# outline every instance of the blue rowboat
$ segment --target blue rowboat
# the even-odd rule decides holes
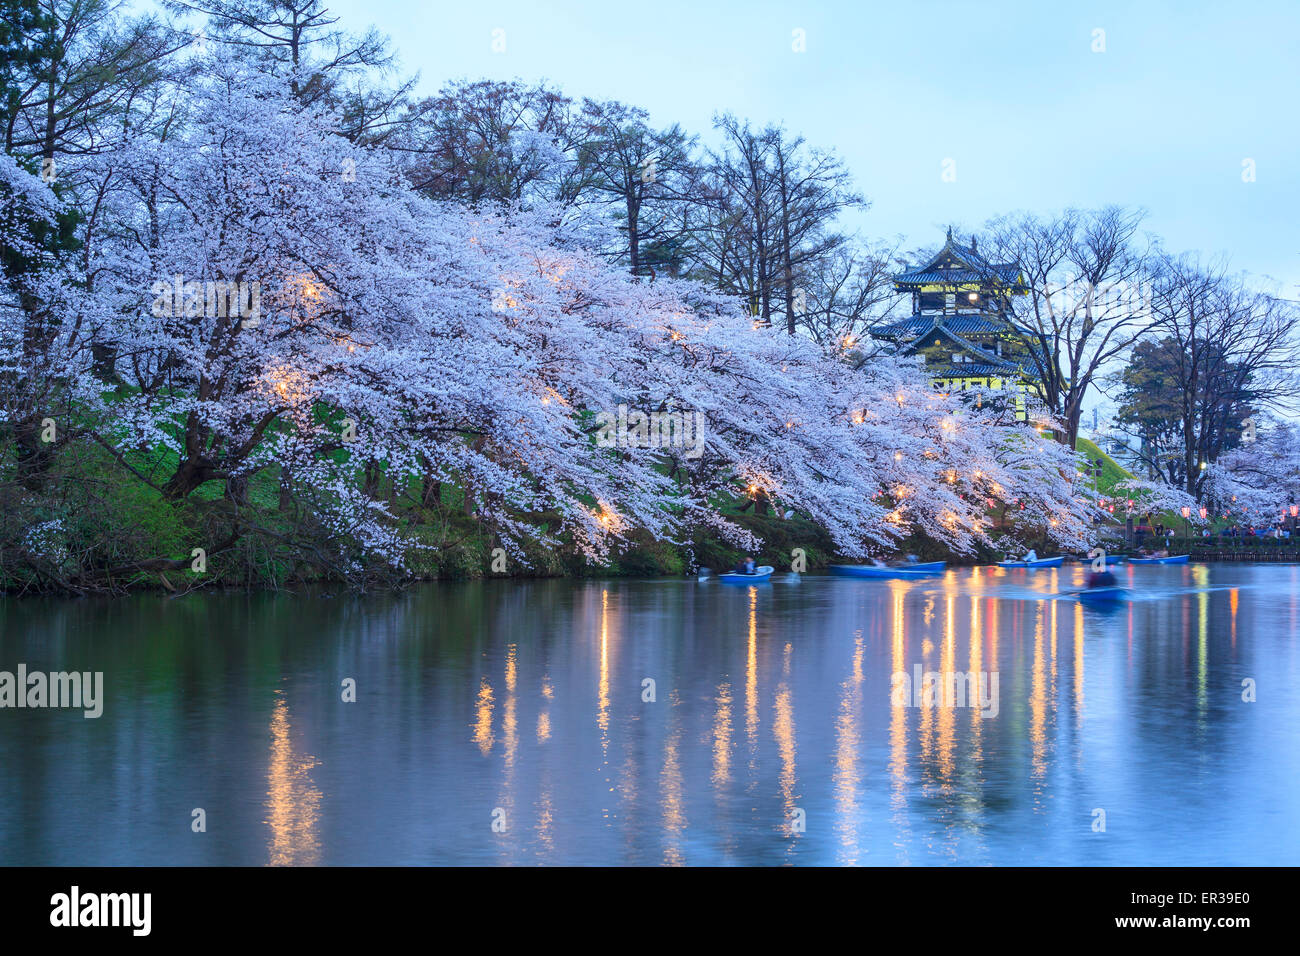
[[[1090,602],[1107,603],[1126,600],[1129,596],[1129,590],[1118,586],[1105,586],[1070,592],[1078,600]]]
[[[1033,569],[1037,568],[1058,567],[1062,565],[1064,560],[1064,556],[1057,556],[1057,557],[1038,559],[1034,561],[1028,562],[1022,560],[997,562],[999,567],[1008,568],[1026,568]]]
[[[1179,564],[1188,563],[1190,556],[1185,554],[1160,558],[1142,558],[1130,557],[1127,563],[1134,564]]]
[[[935,562],[923,565],[911,565],[895,567],[881,567],[866,565],[832,565],[828,567],[832,574],[851,577],[881,579],[898,579],[905,580],[931,577],[942,572],[946,562]]]
[[[717,577],[724,583],[743,584],[752,584],[768,582],[774,570],[773,566],[759,566],[753,573],[733,572],[720,572]]]

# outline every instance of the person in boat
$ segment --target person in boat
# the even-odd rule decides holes
[[[733,573],[748,574],[754,574],[756,569],[755,564],[751,556],[745,555],[735,568]]]
[[[914,565],[919,563],[919,557],[915,554],[907,554],[905,560],[905,562],[910,565]]]
[[[1027,563],[1039,560],[1038,556],[1035,549],[1030,549],[1026,555],[1024,556],[1022,560]]]
[[[1108,570],[1102,571],[1094,571],[1089,574],[1087,581],[1088,588],[1116,587],[1117,580],[1114,574]]]

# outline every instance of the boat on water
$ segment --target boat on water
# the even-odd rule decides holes
[[[1126,600],[1130,595],[1129,589],[1118,586],[1099,586],[1101,587],[1088,588],[1066,593],[1067,595],[1072,596],[1081,601],[1103,603],[1108,603]]]
[[[896,566],[848,565],[832,565],[828,567],[832,574],[851,577],[881,579],[911,579],[931,577],[942,572],[946,566],[946,562],[935,562],[908,564]]]
[[[946,561],[938,561],[936,562],[925,562],[907,563],[897,566],[899,569],[908,570],[929,571],[934,572],[946,570]]]
[[[1188,563],[1189,559],[1188,554],[1163,557],[1142,558],[1136,557],[1130,557],[1127,563],[1134,564],[1179,564]]]
[[[771,566],[759,566],[751,573],[730,571],[718,573],[717,578],[724,583],[741,584],[752,584],[768,582],[775,568]]]
[[[1064,556],[1056,556],[1056,557],[1037,559],[1032,561],[1016,560],[998,562],[998,567],[1009,568],[1027,568],[1032,569],[1039,568],[1058,567],[1062,565],[1064,560]]]

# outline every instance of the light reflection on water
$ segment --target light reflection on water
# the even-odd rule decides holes
[[[1135,599],[1108,610],[1053,596],[1080,583],[1083,569],[953,571],[927,581],[867,581],[811,576],[748,588],[680,581],[512,582],[425,586],[397,596],[210,595],[174,601],[142,596],[114,602],[0,601],[0,670],[104,670],[107,699],[103,717],[85,721],[78,711],[0,710],[0,862],[71,864],[1002,864],[1293,864],[1300,861],[1295,728],[1300,725],[1297,601],[1300,567],[1195,565],[1119,569]],[[892,694],[892,674],[912,675],[917,664],[926,672],[998,673],[996,717],[940,696]],[[193,808],[205,808],[208,833],[190,832]],[[356,678],[357,702],[341,701],[343,679]],[[1258,702],[1242,702],[1243,679],[1257,681]],[[1106,811],[1106,832],[1092,830],[1097,809]]]

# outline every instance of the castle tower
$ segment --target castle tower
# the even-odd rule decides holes
[[[1038,382],[1030,349],[1033,333],[1014,324],[1011,298],[1028,292],[1016,265],[989,262],[977,250],[974,240],[968,248],[955,241],[950,227],[944,247],[926,263],[895,275],[895,289],[912,295],[912,314],[903,320],[874,327],[870,333],[876,339],[890,343],[900,354],[922,354],[927,370],[937,388],[963,390],[976,385],[1018,392],[1017,405],[1024,418],[1024,392],[1037,390]]]

